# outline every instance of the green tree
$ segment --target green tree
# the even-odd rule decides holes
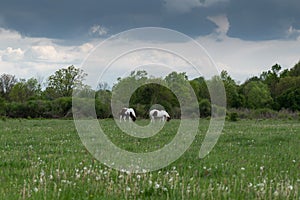
[[[223,82],[225,88],[226,96],[227,107],[232,107],[236,108],[241,107],[242,103],[242,97],[239,95],[238,90],[238,86],[234,80],[230,77],[227,71],[223,70],[220,75]]]
[[[246,86],[244,88],[244,95],[246,99],[246,107],[253,109],[262,108],[270,108],[272,104],[272,98],[269,89],[267,85],[260,81],[250,81],[252,82],[248,82]]]
[[[98,89],[96,92],[95,96],[96,100],[95,99],[96,113],[98,118],[107,118],[111,117],[112,113],[111,112],[111,96],[112,94],[110,90],[108,89],[109,87],[107,83],[102,83],[98,85]]]
[[[164,80],[165,80],[167,84],[171,91],[175,94],[177,99],[180,104],[180,109],[177,108],[172,110],[181,110],[180,116],[181,115],[185,115],[182,117],[193,117],[198,115],[199,111],[199,107],[197,98],[195,92],[192,87],[185,72],[180,73],[174,72],[172,72],[166,76]],[[179,112],[175,115],[179,116]]]
[[[14,85],[17,83],[17,80],[14,75],[6,74],[2,74],[0,77],[0,93],[1,97],[2,97],[7,100],[9,99],[9,94]]]
[[[190,87],[189,83],[188,78],[185,72],[182,73],[172,72],[166,76],[165,79],[166,82],[168,86],[175,95],[177,95],[178,100],[183,103],[188,102],[190,99]]]
[[[299,110],[300,108],[300,82],[300,76],[287,76],[285,77],[280,79],[280,80],[276,87],[276,103],[280,106],[278,107],[283,108],[281,107],[292,110]]]
[[[205,81],[204,77],[200,77],[196,78],[190,81],[190,83],[192,87],[195,92],[196,95],[199,102],[203,99],[210,99],[210,97],[208,89],[206,83],[206,79]]]
[[[271,69],[266,72],[262,72],[262,74],[260,76],[261,80],[266,84],[268,85],[272,98],[276,98],[275,94],[276,86],[279,81],[280,77],[280,73],[281,67],[279,64],[276,64],[272,66]]]
[[[300,76],[300,60],[291,70],[290,68],[289,75],[292,76]]]
[[[82,70],[71,65],[67,68],[60,69],[56,71],[54,75],[51,75],[48,79],[48,85],[45,92],[47,97],[52,99],[60,97],[71,97],[72,95],[73,89],[76,89],[76,87],[83,86],[83,81],[86,75]]]
[[[17,83],[13,86],[9,95],[9,99],[12,101],[20,102],[24,102],[30,99],[32,99],[39,98],[41,94],[41,86],[35,78],[31,78],[26,81],[25,79],[22,79]]]

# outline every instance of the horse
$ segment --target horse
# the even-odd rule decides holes
[[[123,119],[123,121],[127,121],[125,120],[128,118],[130,122],[131,120],[134,121],[136,120],[136,117],[135,112],[133,108],[122,108],[120,112],[119,111],[120,123]]]
[[[161,123],[162,122],[166,120],[167,122],[170,121],[171,117],[170,116],[165,110],[160,110],[155,109],[151,110],[149,114],[150,116],[151,122],[154,122],[156,118],[157,119],[160,119]]]

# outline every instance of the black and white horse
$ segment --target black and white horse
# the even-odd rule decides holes
[[[153,122],[157,119],[160,119],[161,122],[165,121],[169,121],[171,118],[169,114],[164,110],[160,110],[154,109],[152,110],[151,110],[149,114],[150,116],[151,122]]]
[[[120,119],[120,123],[123,119],[123,121],[126,121],[127,117],[128,118],[130,122],[131,120],[134,121],[136,120],[136,116],[135,112],[133,108],[122,108],[122,109],[119,114]]]

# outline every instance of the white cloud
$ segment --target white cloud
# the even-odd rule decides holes
[[[216,16],[210,16],[206,18],[208,19],[214,23],[216,24],[217,28],[215,30],[216,33],[222,36],[225,36],[227,33],[230,27],[230,24],[226,15],[220,15]]]
[[[19,48],[15,49],[12,48],[12,47],[8,47],[1,53],[2,55],[1,59],[4,61],[13,61],[13,62],[22,60],[24,56],[24,51]]]
[[[53,40],[46,38],[35,38],[25,37],[14,31],[10,30],[0,29],[0,74],[7,73],[16,75],[19,78],[29,78],[38,75],[46,78],[58,69],[72,65],[83,68],[92,82],[97,82],[100,73],[107,64],[107,59],[115,59],[114,52],[122,52],[142,46],[149,46],[149,43],[145,45],[141,39],[128,44],[128,40],[117,40],[108,44],[102,49],[101,54],[98,54],[90,61],[93,68],[86,72],[85,63],[81,66],[82,62],[86,57],[101,41],[99,40],[72,46],[59,45]],[[217,65],[220,71],[225,68],[235,80],[243,81],[254,75],[258,75],[263,71],[268,70],[273,64],[278,63],[284,68],[292,68],[300,59],[300,40],[285,40],[253,41],[247,41],[236,38],[232,38],[226,35],[230,25],[227,19],[218,16],[210,18],[219,26],[216,30],[219,34],[213,34],[197,38],[196,40],[203,46]],[[175,56],[157,51],[142,51],[139,53],[132,53],[124,56],[114,63],[114,68],[104,75],[105,80],[111,84],[116,81],[116,78],[125,74],[131,71],[132,67],[154,63],[158,63],[179,69],[188,72],[189,77],[193,78],[200,75],[186,66],[187,64]],[[182,52],[188,52],[193,63],[205,64],[207,61],[196,52],[191,51],[189,43],[180,42],[176,43],[172,42],[167,42],[160,44],[166,49],[178,49]],[[168,70],[157,67],[158,74],[166,72]],[[291,27],[290,33],[297,33],[299,32]],[[220,34],[223,35],[221,40],[218,39]]]
[[[57,42],[62,43],[64,42],[58,41],[47,38],[26,37],[15,31],[2,28],[0,28],[0,74],[7,73],[15,75],[19,78],[30,78],[38,75],[40,76],[47,77],[53,73],[58,69],[72,65],[79,67],[84,58],[88,55],[89,51],[95,46],[91,43],[85,43],[80,45],[66,46],[57,44]]]
[[[169,12],[173,12],[184,13],[189,12],[191,9],[199,7],[208,7],[214,5],[218,3],[224,2],[228,2],[230,0],[164,0],[165,6],[165,7]]]
[[[94,25],[90,28],[89,33],[92,35],[99,36],[103,36],[107,35],[108,31],[109,30],[105,27],[101,25]]]
[[[263,71],[269,70],[271,66],[277,63],[281,65],[284,68],[290,68],[294,66],[300,59],[300,40],[297,41],[293,40],[278,40],[256,41],[247,41],[236,38],[233,38],[225,36],[221,42],[213,35],[203,37],[199,37],[197,40],[207,51],[220,69],[220,70],[224,69],[228,71],[231,76],[235,79],[240,81],[244,81],[252,76],[258,76]]]
[[[287,33],[287,38],[300,40],[300,29],[296,29],[292,26],[290,26],[286,33]]]
[[[80,52],[84,52],[87,53],[93,49],[94,47],[94,45],[90,43],[85,43],[80,46],[76,47],[76,51]]]

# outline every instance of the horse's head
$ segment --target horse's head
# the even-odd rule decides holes
[[[163,116],[165,117],[167,122],[169,122],[171,119],[172,118],[168,115]]]
[[[135,121],[136,120],[136,116],[132,113],[134,112],[130,112],[129,114],[132,120]]]

